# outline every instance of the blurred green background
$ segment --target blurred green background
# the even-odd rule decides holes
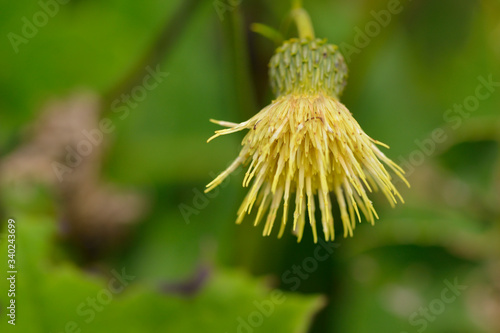
[[[0,14],[2,38],[0,49],[0,230],[0,326],[2,332],[393,332],[500,332],[500,152],[500,0],[427,0],[305,0],[317,35],[339,45],[349,63],[349,81],[342,100],[370,136],[392,146],[383,152],[406,169],[412,189],[398,183],[406,202],[392,210],[379,193],[372,196],[380,218],[373,227],[366,222],[358,225],[352,238],[343,239],[340,224],[334,246],[315,245],[308,229],[300,245],[289,231],[281,239],[261,237],[262,227],[252,228],[250,218],[238,226],[234,224],[237,209],[246,192],[241,186],[243,171],[230,177],[226,185],[207,196],[202,194],[205,185],[237,155],[243,133],[205,143],[217,126],[208,122],[209,117],[241,123],[269,103],[273,99],[267,80],[267,63],[277,45],[250,30],[251,23],[260,22],[279,29],[290,7],[290,1],[178,0],[144,2],[119,0],[25,1],[4,2]],[[16,220],[16,326],[7,324],[7,223],[9,217]],[[67,163],[68,147],[78,148],[83,130],[100,129],[98,119],[107,119],[107,131],[95,136],[89,154],[64,173],[60,182],[53,162]],[[287,38],[296,35],[295,29],[288,29]]]

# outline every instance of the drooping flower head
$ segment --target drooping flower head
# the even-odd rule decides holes
[[[317,229],[321,227],[326,240],[334,240],[334,219],[332,213],[332,196],[337,200],[345,236],[352,235],[357,220],[361,222],[362,216],[372,224],[378,216],[368,196],[370,192],[380,190],[392,206],[403,200],[391,180],[390,170],[408,184],[403,175],[404,171],[380,151],[376,145],[387,146],[371,138],[364,132],[348,110],[338,99],[346,85],[347,69],[345,62],[336,45],[328,44],[325,40],[306,38],[290,39],[277,49],[269,64],[270,81],[277,98],[252,118],[240,124],[213,120],[212,122],[229,128],[217,131],[208,141],[222,135],[248,130],[242,142],[241,152],[234,162],[207,186],[207,192],[216,187],[240,165],[249,165],[242,186],[250,188],[237,213],[238,225],[255,208],[257,212],[253,223],[257,226],[266,214],[263,235],[270,235],[275,224],[279,224],[279,238],[292,220],[292,232],[301,240],[307,219],[312,230],[314,241],[317,242]],[[318,222],[315,213],[318,206],[321,214]],[[293,206],[293,215],[289,216],[289,207]]]

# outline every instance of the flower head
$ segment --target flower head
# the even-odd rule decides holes
[[[258,224],[267,212],[263,234],[270,235],[278,215],[278,211],[282,207],[279,237],[283,234],[288,220],[293,220],[292,230],[301,241],[307,218],[312,229],[313,236],[316,243],[318,225],[321,225],[326,240],[334,240],[334,223],[330,194],[334,195],[338,203],[345,236],[352,235],[357,220],[361,222],[361,216],[373,224],[377,214],[368,196],[369,192],[380,190],[392,206],[403,200],[391,180],[387,167],[408,184],[403,175],[403,170],[380,151],[376,145],[387,146],[371,138],[364,132],[348,110],[338,99],[346,85],[347,69],[343,58],[336,46],[319,39],[291,39],[279,47],[269,63],[271,84],[276,95],[276,99],[252,118],[240,124],[211,120],[227,129],[217,131],[209,140],[219,136],[245,130],[249,130],[242,142],[242,150],[234,162],[207,186],[206,192],[212,190],[240,165],[249,165],[242,184],[249,190],[237,214],[237,223],[241,223],[245,216],[251,212],[254,205],[258,207],[254,225]],[[318,206],[321,213],[320,223],[317,223],[315,212]],[[294,206],[294,215],[289,217],[289,206]]]

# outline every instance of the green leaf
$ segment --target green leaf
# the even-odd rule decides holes
[[[52,249],[51,241],[55,227],[52,219],[19,215],[16,219],[16,259],[17,263],[16,290],[16,330],[20,332],[93,332],[97,333],[115,331],[131,333],[140,332],[234,332],[240,326],[247,326],[253,329],[259,327],[259,332],[305,332],[313,316],[324,304],[323,298],[319,296],[305,296],[274,290],[270,291],[262,282],[237,271],[215,270],[194,296],[181,296],[163,293],[157,285],[151,285],[142,281],[140,276],[125,267],[109,269],[104,276],[82,271],[70,263],[53,263],[50,256]],[[0,325],[2,332],[13,330],[3,316]],[[9,289],[5,278],[0,283],[0,291]],[[2,291],[1,298],[2,306],[8,303],[7,294]],[[2,241],[2,252],[6,253],[6,242]],[[6,270],[2,264],[2,272]]]

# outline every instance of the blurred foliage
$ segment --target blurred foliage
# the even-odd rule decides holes
[[[260,237],[261,229],[252,227],[249,221],[234,226],[235,213],[246,191],[241,188],[242,173],[231,177],[227,185],[210,198],[202,194],[205,185],[237,155],[242,134],[205,143],[215,128],[208,118],[244,121],[273,99],[267,81],[267,63],[276,45],[249,30],[250,23],[257,22],[280,28],[291,1],[242,1],[239,6],[220,0],[229,7],[221,14],[211,1],[192,1],[193,9],[178,16],[184,1],[160,1],[154,2],[74,0],[60,6],[58,13],[15,53],[6,34],[21,34],[24,16],[30,19],[40,10],[39,2],[22,1],[5,3],[0,12],[0,28],[4,37],[0,49],[0,159],[10,155],[25,139],[45,103],[84,88],[100,94],[103,117],[109,117],[117,128],[107,136],[101,178],[146,194],[150,202],[150,212],[112,243],[96,256],[86,256],[87,249],[67,236],[63,202],[53,187],[5,181],[0,189],[1,228],[5,231],[8,216],[16,219],[18,227],[18,327],[6,326],[5,233],[1,239],[0,325],[2,331],[63,332],[68,321],[75,320],[83,331],[163,332],[237,332],[239,318],[246,318],[256,309],[254,302],[268,301],[274,287],[284,291],[286,299],[254,332],[416,332],[422,327],[409,321],[413,314],[440,298],[446,282],[457,280],[468,288],[425,326],[425,332],[500,332],[500,251],[498,239],[500,232],[500,92],[498,86],[455,126],[444,116],[475,93],[482,77],[500,83],[500,2],[495,0],[401,1],[402,10],[363,48],[349,56],[349,81],[342,100],[370,136],[392,146],[384,152],[407,170],[412,188],[408,190],[399,184],[406,202],[392,210],[378,194],[374,198],[380,219],[374,226],[361,222],[351,239],[337,235],[337,250],[297,285],[284,278],[294,265],[302,266],[317,248],[307,232],[299,245],[289,232],[280,240]],[[303,2],[313,20],[317,35],[339,45],[346,43],[354,47],[358,29],[363,30],[391,1],[312,0]],[[113,111],[113,103],[134,72],[145,75],[147,65],[170,74],[123,118]],[[111,270],[124,268],[137,278],[87,325],[74,309],[107,286]],[[175,25],[175,39],[163,53],[147,59],[155,43],[174,18],[183,24]],[[204,266],[210,273],[188,294],[164,286],[187,285]],[[428,143],[436,129],[444,130],[445,141]],[[183,214],[183,207],[190,207],[192,214]],[[290,27],[287,37],[296,34]],[[146,63],[159,57],[160,62]]]
[[[185,298],[161,292],[160,286],[132,285],[137,276],[127,268],[111,269],[104,280],[95,272],[82,272],[71,264],[50,261],[52,248],[51,239],[55,227],[50,218],[18,215],[17,224],[17,254],[19,277],[17,281],[17,292],[16,301],[19,314],[15,328],[24,332],[66,332],[76,330],[98,332],[108,332],[113,329],[123,332],[196,332],[202,327],[205,332],[229,331],[238,326],[260,321],[251,315],[260,308],[266,308],[268,318],[262,317],[261,332],[274,332],[281,329],[291,332],[302,332],[306,326],[308,316],[322,306],[322,299],[316,296],[305,296],[273,292],[269,293],[261,284],[251,280],[242,273],[216,270],[204,290],[194,297]],[[7,280],[3,279],[0,285],[4,291],[8,289]],[[9,327],[4,319],[1,324],[2,330]],[[3,270],[7,270],[6,265],[2,265]],[[6,252],[6,246],[1,249]],[[233,321],[227,319],[235,317]]]

